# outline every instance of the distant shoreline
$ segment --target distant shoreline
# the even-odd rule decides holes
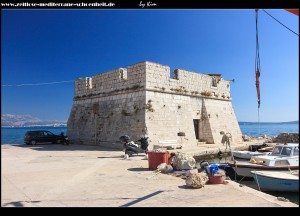
[[[49,125],[38,125],[34,126],[1,126],[1,128],[34,128],[49,127],[57,128],[62,127],[67,127],[67,125],[61,125],[57,126]]]
[[[241,121],[237,123],[242,124],[299,124],[299,121],[295,121],[283,122],[253,122]]]
[[[31,128],[48,127],[67,127],[67,124],[62,124],[60,125],[36,125],[20,126],[1,126],[1,128]],[[248,125],[255,124],[299,124],[299,121],[282,122],[253,122],[242,121],[238,122],[239,125],[250,124]]]

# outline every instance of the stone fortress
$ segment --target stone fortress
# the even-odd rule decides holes
[[[242,143],[242,135],[232,106],[230,94],[230,81],[222,78],[220,74],[204,74],[178,69],[173,70],[173,77],[170,79],[170,67],[165,65],[146,61],[131,65],[126,68],[120,68],[95,75],[91,77],[81,78],[75,81],[75,92],[74,101],[67,124],[68,136],[78,144],[98,145],[115,148],[120,148],[119,137],[123,135],[129,135],[134,142],[144,135],[149,136],[149,150],[161,141],[170,140],[176,140],[184,146],[195,146],[200,143],[207,144],[221,143],[222,137],[221,131],[232,134],[232,143]]]

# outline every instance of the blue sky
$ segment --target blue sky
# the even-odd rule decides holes
[[[220,73],[225,80],[236,79],[231,85],[231,93],[233,106],[238,121],[249,121],[256,122],[258,118],[257,100],[255,82],[255,10],[245,9],[223,10],[146,10],[142,9],[130,10],[62,10],[14,10],[2,10],[1,29],[2,64],[1,75],[1,102],[2,114],[28,114],[41,119],[50,120],[67,120],[73,103],[74,91],[74,82],[69,82],[45,85],[17,86],[3,86],[10,85],[46,83],[75,80],[81,77],[88,77],[109,70],[127,66],[146,60],[170,66],[171,70],[178,68],[203,73]],[[259,35],[261,74],[260,80],[261,86],[261,99],[260,122],[277,122],[299,120],[299,37],[282,26],[260,9],[259,14]],[[266,10],[273,16],[291,29],[299,34],[299,17],[284,10]]]

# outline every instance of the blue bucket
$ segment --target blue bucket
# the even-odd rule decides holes
[[[217,172],[219,171],[219,169],[218,165],[214,164],[212,164],[209,166],[210,174],[213,175]]]

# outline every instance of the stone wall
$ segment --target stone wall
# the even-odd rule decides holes
[[[199,140],[208,143],[221,143],[222,138],[221,131],[228,132],[232,135],[232,141],[236,143],[242,142],[242,135],[232,107],[231,101],[219,99],[215,99],[204,98],[200,96],[192,96],[172,94],[157,92],[147,91],[146,99],[151,107],[151,109],[146,111],[146,125],[149,132],[149,136],[153,144],[158,143],[159,140],[172,140],[176,139],[184,145],[196,145]],[[198,128],[199,134],[198,141],[196,138],[194,123],[194,121],[197,121],[199,126]],[[176,135],[180,132],[184,132],[186,136],[183,138]]]
[[[230,92],[230,81],[225,80],[218,74],[202,74],[179,69],[173,70],[173,78],[170,78],[170,67],[146,61],[123,68],[116,69],[92,76],[76,80],[74,102],[68,121],[68,134],[76,143],[100,145],[114,147],[120,147],[117,141],[121,135],[129,135],[134,141],[146,133],[149,137],[150,145],[155,145],[160,141],[176,139],[184,145],[196,145],[199,140],[208,143],[220,143],[222,138],[220,131],[232,133],[233,142],[242,142],[242,135],[232,107]],[[177,136],[179,132],[185,132],[184,138]]]
[[[146,71],[147,69],[146,77],[147,81],[146,85],[147,89],[162,90],[165,92],[172,92],[179,93],[187,95],[209,95],[210,97],[217,98],[230,99],[230,81],[225,80],[218,75],[210,75],[197,73],[179,69],[175,69],[173,72],[173,78],[170,78],[170,68],[167,66],[146,62]],[[213,86],[213,80],[216,80],[215,83],[216,86]]]
[[[121,93],[110,96],[96,97],[88,99],[76,101],[74,103],[68,121],[68,134],[72,140],[73,140],[77,143],[82,144],[99,145],[113,147],[121,147],[118,142],[120,136],[128,134],[136,141],[142,134],[145,134],[145,113],[144,111],[145,91],[126,91],[126,93]],[[116,146],[111,146],[114,142]]]
[[[219,74],[211,75],[197,73],[179,69],[175,69],[173,72],[173,78],[170,78],[170,67],[163,65],[146,61],[138,64],[131,65],[127,68],[129,69],[123,68],[112,70],[95,75],[91,77],[81,78],[75,81],[75,99],[91,96],[97,96],[105,94],[110,94],[119,91],[135,88],[140,88],[145,87],[149,90],[154,90],[166,92],[173,92],[188,95],[207,95],[211,97],[217,98],[230,99],[230,81],[223,79]],[[215,80],[215,86],[213,86],[213,80]]]

